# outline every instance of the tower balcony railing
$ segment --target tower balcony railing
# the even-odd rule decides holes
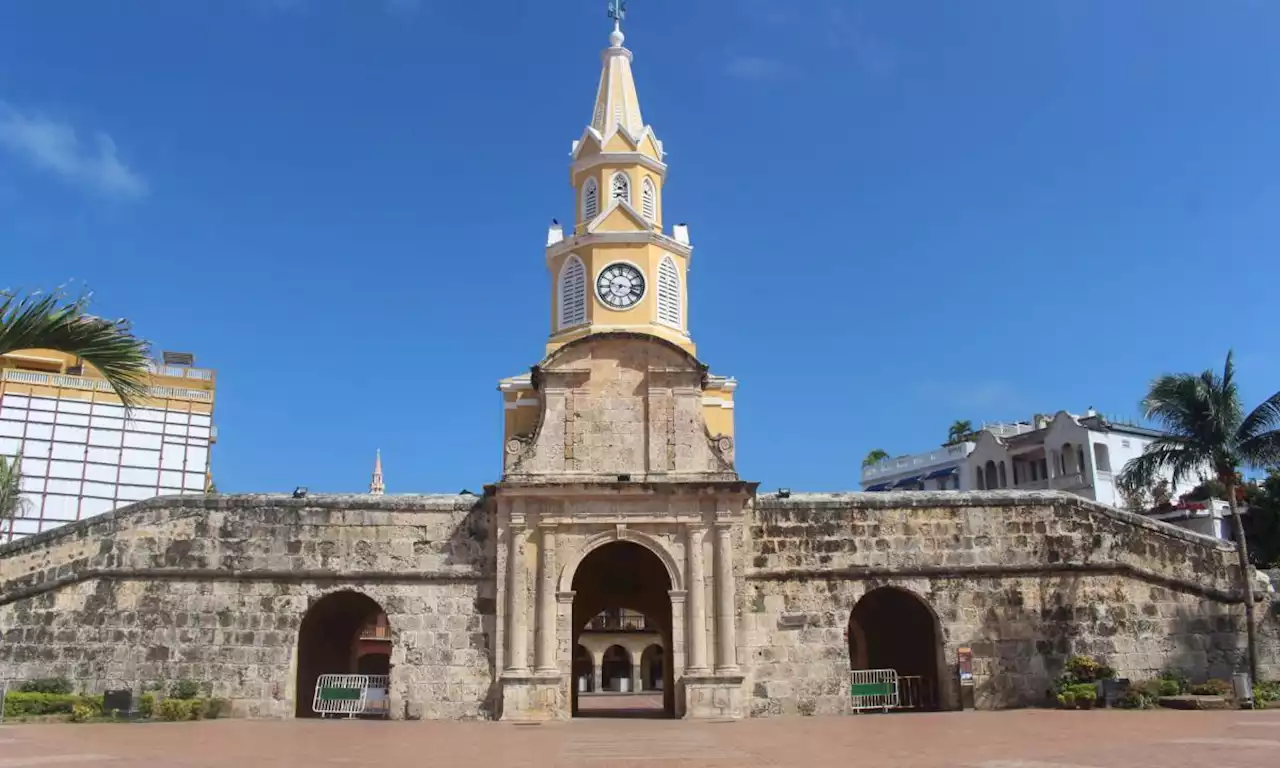
[[[658,631],[657,627],[652,625],[645,616],[597,616],[590,621],[586,627],[587,631],[608,631],[621,632],[644,631]]]

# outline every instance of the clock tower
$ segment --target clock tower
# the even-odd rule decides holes
[[[610,0],[609,12],[615,23],[605,52],[591,122],[572,147],[570,180],[575,193],[572,227],[551,226],[545,256],[550,282],[550,330],[544,357],[528,373],[502,380],[505,425],[502,480],[485,488],[496,522],[497,617],[502,720],[545,720],[573,716],[586,682],[580,674],[583,634],[619,610],[641,614],[662,650],[661,713],[671,717],[736,718],[745,714],[744,676],[739,665],[737,566],[746,533],[745,519],[757,485],[740,479],[735,466],[733,378],[713,375],[698,358],[688,331],[687,275],[692,251],[686,226],[664,227],[662,198],[667,169],[663,145],[643,119],[621,26],[627,0]]]
[[[693,251],[687,224],[665,224],[663,198],[668,169],[663,143],[644,119],[632,69],[633,53],[626,47],[620,21],[625,17],[625,1],[610,0],[615,26],[601,55],[602,66],[589,125],[571,145],[569,179],[574,195],[573,225],[552,224],[548,232],[545,255],[550,287],[547,357],[571,343],[599,334],[629,334],[664,341],[695,357],[697,351],[688,329],[688,277]],[[530,438],[537,426],[541,401],[531,374],[503,380],[507,451],[515,449],[510,440]],[[732,443],[734,379],[707,375],[703,386],[701,411],[710,433]]]
[[[575,200],[572,228],[552,225],[547,239],[546,262],[551,281],[549,354],[570,341],[601,331],[624,331],[648,334],[671,341],[692,354],[696,351],[687,327],[687,275],[693,249],[685,225],[664,228],[662,196],[668,170],[662,143],[644,121],[632,70],[633,53],[623,46],[625,36],[616,26],[602,55],[602,69],[590,123],[572,145],[569,177]]]

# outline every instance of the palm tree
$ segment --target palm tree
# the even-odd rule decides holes
[[[948,445],[961,442],[968,436],[973,433],[973,426],[971,421],[967,420],[957,420],[950,426],[948,434]]]
[[[26,500],[20,496],[21,474],[21,454],[11,459],[0,455],[0,521],[16,517],[26,504]]]
[[[68,302],[62,292],[21,296],[8,292],[0,292],[0,355],[27,349],[48,349],[76,356],[100,372],[126,407],[131,409],[146,393],[146,375],[148,371],[149,345],[132,335],[129,323],[124,320],[109,321],[87,314],[89,295]]]
[[[862,463],[862,467],[865,468],[891,457],[886,451],[880,449],[876,449],[869,452],[863,460]]]
[[[1232,516],[1246,616],[1250,673],[1257,680],[1258,666],[1254,617],[1254,593],[1246,540],[1237,502],[1241,466],[1260,468],[1273,466],[1280,461],[1280,391],[1270,397],[1246,416],[1240,400],[1234,374],[1233,355],[1229,351],[1221,377],[1211,369],[1199,374],[1165,374],[1155,380],[1142,404],[1146,417],[1160,425],[1167,433],[1147,446],[1142,455],[1125,464],[1119,479],[1123,489],[1150,487],[1158,477],[1167,473],[1175,485],[1195,478],[1207,468],[1223,484]]]

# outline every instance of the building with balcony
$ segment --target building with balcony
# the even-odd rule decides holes
[[[579,637],[574,659],[575,684],[579,693],[637,693],[663,690],[664,645],[660,626],[641,613],[621,608],[614,608],[602,612],[589,621]]]
[[[1029,422],[987,424],[970,440],[925,453],[888,459],[863,469],[862,484],[864,491],[913,490],[1062,490],[1115,507],[1124,507],[1124,501],[1114,479],[1127,462],[1139,456],[1162,433],[1145,427],[1111,421],[1091,409],[1081,417],[1062,411],[1051,417],[1039,415]],[[1167,476],[1173,492],[1190,490],[1190,485],[1178,490]]]
[[[215,372],[195,367],[192,355],[165,352],[161,361],[151,364],[148,396],[129,415],[102,375],[71,356],[47,350],[29,350],[0,356],[0,454],[11,459],[21,454],[22,503],[14,519],[0,521],[0,544],[45,531],[140,500],[159,496],[204,493],[210,481],[210,453],[217,436],[213,421]]]

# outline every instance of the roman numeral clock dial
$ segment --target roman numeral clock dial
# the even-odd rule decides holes
[[[601,302],[610,308],[620,310],[632,307],[643,298],[646,287],[644,276],[637,267],[624,263],[614,263],[602,270],[597,279],[597,295]]]

